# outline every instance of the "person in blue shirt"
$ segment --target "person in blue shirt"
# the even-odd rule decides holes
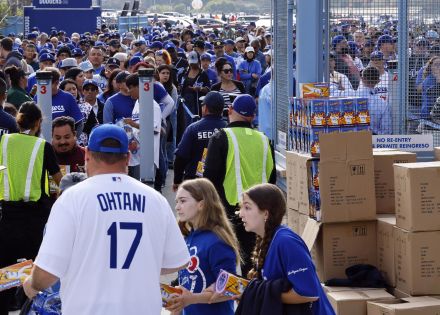
[[[186,181],[182,183],[177,192],[176,199],[176,209],[179,219],[179,226],[183,234],[191,256],[189,265],[178,273],[179,286],[183,291],[181,295],[171,299],[168,303],[167,309],[175,314],[183,309],[183,315],[234,315],[233,301],[227,297],[213,298],[215,282],[221,270],[236,274],[236,268],[240,258],[238,242],[215,187],[209,180],[201,178]]]
[[[257,83],[260,77],[262,70],[261,65],[259,61],[255,59],[255,52],[253,47],[249,46],[245,50],[244,60],[240,64],[238,68],[238,72],[240,77],[240,79],[243,83],[245,87],[245,93],[251,95],[255,97],[256,95],[256,91]]]
[[[280,224],[286,212],[286,201],[283,193],[275,184],[258,184],[242,194],[242,202],[239,215],[247,232],[256,232],[257,240],[253,256],[255,265],[248,275],[249,280],[256,278],[264,280],[288,279],[293,289],[281,294],[282,304],[310,304],[313,315],[336,315],[326,296],[319,281],[311,256],[304,241],[288,227]]]
[[[73,118],[75,122],[75,130],[78,137],[81,135],[83,128],[83,115],[74,97],[69,93],[64,91],[59,88],[60,80],[61,75],[59,69],[52,67],[46,67],[44,71],[48,71],[52,73],[52,82],[51,86],[52,92],[52,119],[63,116],[68,116]],[[33,98],[37,103],[37,95]]]
[[[226,122],[222,119],[222,115],[224,106],[224,100],[222,95],[216,91],[210,91],[205,97],[202,102],[202,112],[203,118],[199,121],[193,123],[187,127],[175,152],[174,173],[174,180],[173,189],[175,192],[184,179],[192,179],[198,177],[203,177],[203,169],[204,163],[203,155],[206,155],[209,140],[214,133],[226,126]]]
[[[206,53],[205,53],[200,56],[201,66],[201,67],[203,70],[207,75],[210,82],[211,86],[215,84],[219,81],[218,75],[217,75],[216,71],[211,68],[211,63],[212,57],[210,54]]]
[[[112,96],[106,101],[104,106],[103,121],[105,123],[115,123],[120,120],[124,118],[128,118],[132,116],[132,112],[135,104],[135,100],[130,97],[129,91],[126,85],[126,80],[130,73],[126,71],[124,71],[117,74],[115,78],[115,82],[119,89],[119,92]]]
[[[0,139],[3,134],[6,134],[15,133],[19,132],[17,124],[13,116],[9,114],[3,110],[3,105],[6,99],[7,95],[7,87],[6,82],[2,79],[0,77]]]

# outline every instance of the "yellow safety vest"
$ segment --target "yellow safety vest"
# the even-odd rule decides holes
[[[0,176],[0,200],[9,201],[22,201],[26,202],[33,201],[38,201],[41,197],[42,192],[41,183],[41,179],[43,168],[45,140],[34,136],[15,133],[17,134],[7,134],[3,135],[0,144],[0,165],[6,165],[6,170]],[[48,195],[47,174],[45,174],[46,178],[45,182],[47,187],[43,188]]]
[[[231,205],[235,205],[239,203],[239,199],[244,191],[257,184],[266,183],[274,167],[272,155],[268,138],[262,133],[256,130],[250,128],[234,127],[222,129],[226,132],[228,140],[228,150],[226,164],[226,173],[223,185],[227,201]]]

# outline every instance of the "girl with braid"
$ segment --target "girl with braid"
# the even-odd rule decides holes
[[[286,226],[281,225],[282,219],[286,211],[286,201],[283,193],[277,186],[270,184],[259,184],[244,192],[239,215],[247,232],[253,232],[257,234],[257,239],[253,257],[254,267],[248,274],[248,279],[276,280],[282,278],[287,279],[291,285],[293,289],[281,294],[281,300],[283,304],[309,304],[313,315],[331,315],[335,314],[322,288],[309,252],[303,240],[299,236]]]

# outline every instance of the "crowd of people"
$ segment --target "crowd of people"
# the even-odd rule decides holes
[[[153,27],[122,33],[108,30],[105,26],[93,33],[69,34],[54,28],[48,34],[35,28],[24,38],[11,34],[0,37],[0,163],[7,167],[0,177],[2,216],[0,222],[0,253],[0,267],[11,265],[21,258],[35,259],[32,275],[22,285],[28,299],[23,307],[24,314],[41,314],[48,306],[56,314],[159,314],[162,307],[159,285],[160,274],[179,273],[173,285],[179,286],[181,293],[169,300],[166,307],[173,314],[253,314],[257,310],[272,309],[275,313],[334,314],[317,277],[310,253],[301,238],[281,223],[286,211],[285,195],[277,186],[273,146],[268,137],[270,130],[272,36],[266,29],[251,23],[246,28],[205,31],[200,27],[176,28],[158,22]],[[139,122],[139,106],[153,106],[154,154],[155,173],[154,190],[140,182],[140,133],[144,127]],[[38,71],[50,72],[52,79],[52,140],[46,141],[40,137],[43,116],[38,104],[36,75]],[[222,270],[253,280],[245,294],[230,298],[217,294],[214,289],[215,280]],[[154,69],[153,104],[139,104],[139,70]],[[162,192],[169,168],[174,168],[173,189],[176,193],[177,222]],[[12,289],[0,292],[0,315],[21,306]],[[262,299],[259,295],[264,291],[278,292]]]

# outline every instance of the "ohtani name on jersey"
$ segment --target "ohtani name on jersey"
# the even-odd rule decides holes
[[[109,192],[105,193],[99,194],[98,193],[97,198],[102,211],[105,212],[111,210],[122,210],[135,211],[144,213],[145,209],[146,198],[144,195],[132,193],[124,192]]]

